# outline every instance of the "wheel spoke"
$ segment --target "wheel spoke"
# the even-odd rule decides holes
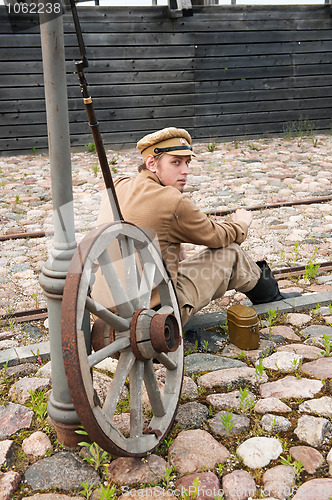
[[[165,415],[165,410],[163,401],[160,389],[157,383],[153,367],[153,363],[150,359],[149,361],[145,363],[144,372],[144,381],[154,416],[161,417]]]
[[[127,331],[130,327],[130,323],[128,320],[121,317],[115,314],[94,300],[87,296],[86,301],[86,309],[91,313],[105,321],[109,325],[118,331]]]
[[[138,279],[136,258],[134,242],[132,238],[122,237],[120,240],[120,244],[122,256],[124,263],[124,268],[126,287],[127,292],[135,310],[139,308],[138,289]]]
[[[130,387],[130,437],[138,437],[142,435],[143,429],[143,416],[142,395],[142,391],[144,368],[144,362],[137,359],[134,364],[131,370],[129,375]]]
[[[145,262],[144,264],[139,292],[138,292],[140,300],[140,307],[145,308],[149,308],[150,306],[151,297],[154,280],[156,265],[152,262]]]
[[[119,350],[127,348],[130,344],[130,338],[119,338],[107,346],[95,352],[88,356],[88,361],[90,369],[91,368],[108,357],[112,356],[114,354]]]
[[[156,356],[156,358],[157,360],[164,365],[167,369],[171,370],[175,370],[177,367],[177,363],[172,360],[164,353],[161,353]]]
[[[156,311],[158,315],[163,314],[173,314],[174,310],[174,308],[170,306],[166,305],[164,306],[163,306],[158,310]]]
[[[122,390],[125,383],[127,377],[136,359],[134,355],[131,350],[121,353],[120,357],[114,376],[110,390],[107,395],[103,406],[103,410],[107,415],[108,420],[111,422]]]
[[[129,299],[117,272],[109,254],[107,249],[102,252],[98,258],[98,261],[101,267],[102,272],[107,282],[113,297],[114,302],[118,312],[120,316],[127,317],[131,317],[134,312],[134,309]]]

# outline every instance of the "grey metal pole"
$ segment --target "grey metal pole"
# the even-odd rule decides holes
[[[74,220],[71,168],[69,123],[65,66],[63,24],[61,15],[57,15],[59,1],[53,0],[43,0],[45,6],[44,13],[40,13],[40,23],[46,106],[53,206],[54,221],[54,238],[53,247],[48,260],[43,267],[40,276],[40,283],[44,290],[47,298],[49,322],[52,380],[53,389],[48,406],[48,413],[56,428],[59,441],[71,447],[77,444],[79,437],[75,434],[79,421],[71,401],[63,364],[61,338],[61,300],[67,271],[76,246]],[[53,6],[47,9],[45,4]]]

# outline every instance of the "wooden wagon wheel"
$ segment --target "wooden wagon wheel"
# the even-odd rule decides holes
[[[144,456],[159,445],[173,423],[180,396],[183,374],[183,347],[180,315],[174,287],[158,250],[144,232],[134,225],[122,221],[100,226],[86,236],[76,250],[67,275],[62,302],[62,341],[64,365],[72,400],[79,418],[90,438],[111,454],[123,456]],[[83,331],[83,320],[87,310],[102,321],[114,332],[110,343],[93,352],[86,343]],[[118,352],[118,364],[109,391],[102,405],[99,400],[93,387],[93,367],[99,362],[113,356]],[[105,278],[117,310],[109,309],[94,300],[90,293],[95,271],[98,266]],[[129,387],[130,413],[130,434],[126,435],[118,429],[113,420],[121,393],[127,383]],[[115,241],[121,251],[123,276],[118,269],[119,263],[112,260],[108,249]],[[156,358],[165,372],[165,383],[162,389],[157,381],[154,366]],[[153,288],[158,288],[161,306],[158,310],[150,309],[150,301]],[[146,414],[143,408],[142,401],[143,381],[152,410]]]

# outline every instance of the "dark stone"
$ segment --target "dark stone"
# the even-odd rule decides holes
[[[232,412],[222,411],[217,413],[215,417],[209,420],[209,424],[211,429],[213,433],[219,436],[226,436],[236,434],[244,431],[249,429],[250,425],[250,419],[246,416],[236,414]],[[229,428],[227,429],[223,423],[222,417],[227,417],[227,413],[231,416]]]
[[[275,335],[271,334],[273,335],[264,335],[264,337],[262,334],[262,338],[264,338],[271,340],[272,341],[276,344],[281,345],[286,343],[285,339],[286,338],[281,335]]]
[[[39,328],[30,324],[25,324],[22,329],[23,333],[28,334],[31,339],[39,341],[43,336],[43,334],[41,333]]]
[[[218,352],[223,346],[224,343],[228,337],[226,334],[222,334],[205,330],[204,328],[194,328],[187,330],[185,327],[185,334],[184,336],[186,341],[195,346],[199,349],[203,349],[206,351],[214,353]]]
[[[8,376],[18,378],[26,377],[36,372],[37,368],[35,364],[29,363],[26,363],[18,365],[8,368],[7,373]]]
[[[190,376],[195,373],[198,373],[212,371],[228,368],[243,367],[247,365],[244,362],[226,357],[224,357],[206,353],[194,353],[185,357],[185,373]]]
[[[207,407],[202,404],[195,402],[190,402],[179,406],[179,408],[175,420],[182,429],[193,428],[200,428],[207,419],[209,411]]]
[[[331,334],[331,328],[327,325],[312,325],[303,329],[301,333],[306,337],[320,337],[327,333],[327,335]]]
[[[47,490],[58,489],[68,491],[83,490],[82,483],[88,481],[90,485],[96,485],[100,483],[101,479],[94,469],[93,469],[85,462],[73,453],[67,452],[60,452],[50,457],[46,458],[34,464],[26,471],[24,476],[26,482],[34,491],[39,490]]]
[[[225,324],[227,317],[227,311],[219,311],[221,312],[216,312],[204,314],[200,314],[196,315],[189,320],[184,326],[185,333],[191,330],[195,330],[199,328],[205,328],[203,329],[213,328]]]

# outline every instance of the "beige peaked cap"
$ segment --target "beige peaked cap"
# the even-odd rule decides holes
[[[157,155],[163,153],[185,156],[192,155],[190,156],[195,156],[192,151],[190,134],[184,129],[180,129],[173,127],[168,127],[145,136],[137,143],[137,147],[143,157],[144,161],[145,161],[148,155],[156,156]]]

